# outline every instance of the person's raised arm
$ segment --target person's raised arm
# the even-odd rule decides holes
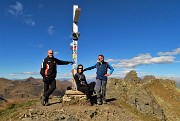
[[[73,64],[73,61],[66,61],[60,60],[56,58],[55,59],[55,60],[58,65],[62,65]]]
[[[83,71],[91,70],[92,69],[96,68],[96,64],[92,66],[84,69]]]

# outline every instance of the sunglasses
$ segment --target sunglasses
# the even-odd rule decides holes
[[[84,69],[82,68],[77,68],[80,69]]]
[[[52,54],[54,53],[50,53],[48,54]]]

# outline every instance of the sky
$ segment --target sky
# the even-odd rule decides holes
[[[47,50],[52,49],[55,53],[55,57],[61,60],[68,61],[72,61],[72,52],[70,48],[73,19],[73,5],[78,5],[81,10],[78,24],[80,35],[78,42],[78,64],[83,64],[85,68],[94,65],[97,61],[97,57],[99,54],[103,54],[107,62],[114,67],[114,71],[111,77],[123,78],[130,70],[135,70],[140,78],[146,75],[153,75],[157,77],[164,77],[175,78],[180,81],[180,0],[0,0],[0,77],[11,79],[22,79],[30,77],[41,78],[39,73],[42,61],[47,55]],[[57,78],[70,78],[72,77],[71,73],[72,65],[60,65],[57,69],[58,71]],[[83,73],[89,78],[95,77],[96,69]]]

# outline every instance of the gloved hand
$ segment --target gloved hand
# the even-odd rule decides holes
[[[71,65],[75,63],[73,61],[69,61],[69,62]]]

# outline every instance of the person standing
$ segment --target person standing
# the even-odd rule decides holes
[[[43,106],[48,105],[48,101],[49,97],[54,91],[56,88],[56,81],[55,77],[56,79],[57,69],[57,65],[62,65],[73,64],[73,62],[71,61],[63,61],[58,59],[53,56],[54,55],[53,50],[48,50],[48,55],[43,61],[41,67],[40,74],[42,75],[44,84],[44,92],[42,96],[41,97],[41,103]]]
[[[75,81],[77,86],[77,90],[82,92],[86,94],[87,104],[91,106],[92,104],[90,98],[91,100],[91,95],[93,94],[95,85],[95,82],[92,82],[88,84],[86,80],[86,78],[84,74],[83,73],[83,65],[79,64],[77,68],[77,72],[74,76]]]
[[[97,104],[101,105],[102,103],[105,104],[107,103],[105,99],[106,94],[106,90],[107,78],[109,76],[113,73],[114,69],[113,68],[109,63],[104,61],[104,56],[102,55],[98,55],[98,62],[94,65],[90,67],[84,69],[83,71],[91,70],[92,69],[97,68],[96,77],[96,86],[97,100]],[[110,73],[107,73],[107,69],[109,68],[110,69]]]

